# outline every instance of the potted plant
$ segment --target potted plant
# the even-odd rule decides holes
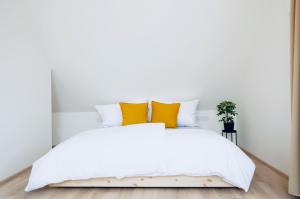
[[[234,102],[228,101],[222,101],[221,103],[217,105],[217,111],[218,111],[217,115],[220,116],[221,116],[220,122],[223,122],[224,126],[224,130],[227,132],[233,131],[234,129],[234,117],[239,114],[236,111],[236,105]]]

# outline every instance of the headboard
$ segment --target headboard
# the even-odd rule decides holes
[[[101,127],[101,122],[99,116],[97,112],[53,112],[53,145],[56,145],[74,135],[82,131]],[[213,130],[220,133],[221,127],[221,123],[219,123],[216,114],[216,110],[201,110],[197,112],[197,119],[198,123],[201,128]]]

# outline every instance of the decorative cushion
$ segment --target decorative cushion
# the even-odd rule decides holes
[[[131,103],[122,103],[121,101],[120,105],[122,113],[122,124],[123,126],[127,125],[143,123],[147,123],[148,119],[148,103],[133,104]]]
[[[176,128],[177,126],[177,119],[180,106],[180,103],[178,103],[166,104],[153,101],[151,103],[152,109],[152,113],[151,122],[154,123],[165,123],[165,126],[168,128]]]

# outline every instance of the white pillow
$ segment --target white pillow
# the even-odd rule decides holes
[[[115,104],[99,105],[97,105],[95,107],[101,118],[102,122],[101,126],[106,127],[121,126],[122,124],[122,120],[123,120],[121,108],[119,104],[119,103]],[[127,101],[127,103],[144,103],[148,101],[146,100],[136,100],[132,101]]]
[[[148,118],[150,122],[151,120],[151,116],[152,112],[151,101],[155,101],[163,103],[176,103],[176,102],[180,103],[180,106],[177,119],[177,126],[180,127],[195,127],[199,125],[196,122],[196,113],[199,101],[200,100],[181,101],[166,101],[156,100],[152,100],[150,101],[149,102],[149,113]]]
[[[197,100],[194,100],[190,101],[184,101],[180,102],[180,107],[177,120],[177,126],[183,127],[193,127],[198,126],[196,122],[196,114],[197,108],[199,101]]]
[[[122,114],[121,109],[119,104],[110,104],[106,105],[96,105],[95,107],[101,118],[102,122],[102,126],[104,127],[121,126],[122,124]]]

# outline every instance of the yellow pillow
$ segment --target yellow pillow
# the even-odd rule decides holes
[[[123,121],[122,119],[122,124],[123,126],[127,125],[143,123],[147,123],[148,117],[148,103],[135,104],[129,103],[120,103],[120,105],[122,113]]]
[[[168,128],[176,128],[177,126],[177,118],[180,106],[180,103],[166,104],[153,101],[151,102],[152,108],[152,115],[151,122],[154,123],[159,123],[161,122],[166,124],[164,125]]]

